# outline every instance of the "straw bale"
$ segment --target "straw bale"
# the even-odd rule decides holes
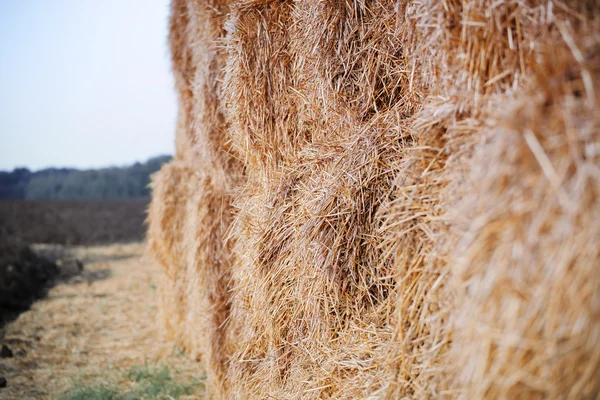
[[[392,93],[385,93],[387,81],[407,88],[409,76],[403,62],[401,42],[394,34],[395,11],[393,4],[349,4],[334,2],[245,2],[235,7],[227,24],[229,56],[227,60],[226,100],[232,125],[229,132],[246,167],[247,185],[235,202],[237,214],[230,235],[236,239],[231,321],[236,339],[228,369],[229,382],[235,385],[231,398],[300,397],[363,398],[383,389],[385,351],[391,332],[389,321],[393,283],[389,264],[382,263],[377,243],[377,209],[391,188],[395,159],[399,157],[398,123],[409,111],[400,86]],[[375,105],[359,89],[362,84],[377,98]],[[377,32],[390,30],[386,41],[378,41]],[[354,64],[344,70],[345,60],[353,60]],[[337,88],[347,80],[351,83],[342,89]]]
[[[562,27],[565,43],[556,42],[544,50],[529,87],[518,93],[510,106],[493,112],[489,126],[469,163],[469,173],[465,183],[464,196],[456,205],[454,211],[465,229],[454,252],[453,274],[458,295],[454,316],[454,331],[452,349],[449,356],[459,368],[450,375],[456,377],[457,386],[465,390],[465,398],[596,398],[600,392],[600,351],[597,346],[600,341],[600,275],[598,269],[600,229],[595,222],[600,218],[599,201],[600,177],[596,172],[599,160],[596,148],[600,140],[600,120],[596,103],[600,93],[597,79],[600,75],[598,25],[594,25],[591,33],[577,33]],[[585,82],[588,74],[594,78],[590,86]],[[577,41],[569,45],[570,36],[578,37]]]
[[[375,1],[173,0],[170,41],[180,106],[176,159],[155,176],[148,244],[166,272],[161,293],[167,331],[194,356],[201,356],[207,369],[210,396],[214,398],[551,398],[599,395],[600,275],[597,269],[599,229],[591,224],[598,216],[598,102],[600,6],[596,1]]]
[[[220,84],[223,72],[223,49],[217,45],[224,34],[223,21],[228,12],[227,1],[196,2],[177,0],[172,2],[170,43],[173,68],[179,99],[179,113],[176,140],[176,158],[154,177],[154,192],[149,214],[149,245],[151,251],[165,267],[165,280],[161,286],[162,312],[165,316],[167,331],[194,357],[202,359],[207,368],[207,378],[211,383],[209,390],[214,397],[223,397],[224,383],[223,377],[225,360],[223,346],[227,336],[225,322],[228,316],[229,300],[228,296],[231,261],[230,250],[224,239],[229,224],[231,212],[231,197],[235,187],[237,163],[230,154],[228,141],[224,133],[226,124],[219,98]]]
[[[190,194],[187,182],[191,174],[190,170],[180,163],[173,162],[166,165],[152,177],[152,188],[153,198],[149,209],[148,248],[163,266],[163,281],[160,286],[161,308],[161,320],[169,336],[182,345],[182,333],[180,329],[186,314],[187,304],[184,287],[185,277],[185,252],[183,240],[184,225],[186,218],[186,201]]]

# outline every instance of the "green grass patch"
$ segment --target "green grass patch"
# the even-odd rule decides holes
[[[61,400],[111,400],[120,399],[117,388],[108,385],[104,383],[98,383],[89,385],[85,385],[78,383],[74,383],[71,389],[58,398]]]
[[[183,396],[198,393],[204,388],[203,377],[197,379],[179,376],[178,372],[172,372],[168,366],[163,364],[150,364],[146,362],[142,365],[134,366],[121,375],[107,381],[87,383],[80,378],[74,380],[71,388],[60,396],[58,400],[138,400],[161,399],[177,399]]]

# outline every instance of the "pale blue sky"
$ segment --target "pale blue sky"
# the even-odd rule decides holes
[[[0,0],[0,171],[20,166],[36,169],[52,166],[66,166],[83,168],[126,164],[160,154],[172,154],[174,150],[174,133],[176,110],[176,98],[171,77],[167,42],[168,0]]]

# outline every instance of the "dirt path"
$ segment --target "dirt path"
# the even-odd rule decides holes
[[[128,245],[118,245],[75,250],[87,261],[83,275],[68,283],[62,283],[52,289],[46,298],[35,303],[31,310],[24,313],[6,328],[4,341],[13,351],[15,357],[0,359],[0,375],[5,376],[8,382],[7,388],[0,389],[0,399],[53,399],[73,386],[74,380],[79,380],[79,384],[100,381],[117,382],[127,370],[135,366],[158,362],[168,366],[174,376],[199,378],[203,375],[199,365],[187,359],[168,342],[161,337],[156,323],[157,305],[156,289],[159,273],[158,267],[142,257],[143,244]],[[198,384],[193,390],[194,394],[185,398],[200,398],[202,385]],[[131,384],[127,381],[118,383],[122,386]]]

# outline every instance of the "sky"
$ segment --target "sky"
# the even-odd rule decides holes
[[[63,167],[92,168],[113,165],[125,165],[157,155],[173,153],[176,110],[176,97],[171,76],[167,40],[168,28],[169,0],[0,0],[0,171],[22,166],[34,170],[52,166]]]

